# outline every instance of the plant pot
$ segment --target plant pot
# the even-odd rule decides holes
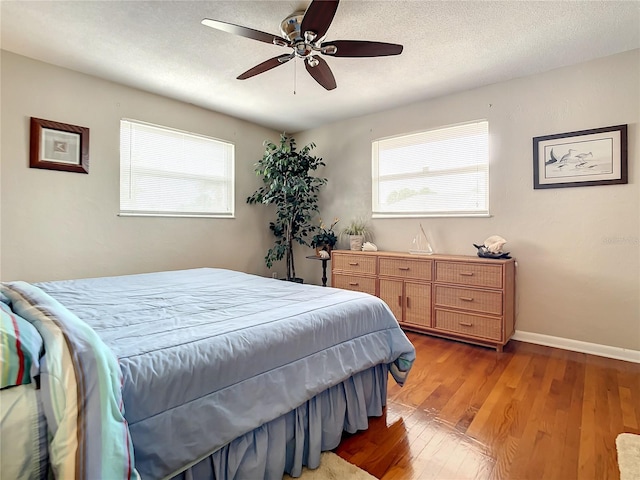
[[[349,236],[350,242],[350,249],[353,251],[361,251],[364,240],[364,236],[362,235],[351,235]]]

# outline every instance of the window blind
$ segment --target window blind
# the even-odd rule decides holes
[[[485,216],[489,214],[488,195],[489,172],[488,163],[488,122],[484,120],[406,135],[372,141],[372,169],[373,215],[378,217],[389,216]]]
[[[122,119],[120,126],[120,215],[230,217],[234,216],[234,144],[196,134],[130,120]]]

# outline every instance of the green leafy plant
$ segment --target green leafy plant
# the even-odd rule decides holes
[[[263,142],[266,148],[262,158],[255,166],[255,173],[262,177],[264,185],[246,199],[248,204],[274,205],[276,209],[276,219],[268,225],[276,239],[275,244],[267,253],[264,261],[269,269],[275,261],[279,261],[286,257],[286,280],[296,280],[293,250],[294,243],[308,246],[307,237],[315,230],[309,221],[318,211],[318,195],[320,188],[327,182],[326,178],[313,177],[310,173],[325,165],[322,159],[309,154],[316,144],[311,143],[297,151],[295,138],[282,133],[278,145],[267,141]]]
[[[342,230],[341,234],[346,236],[355,235],[360,235],[365,237],[369,237],[369,228],[367,220],[361,217],[359,217],[354,219]]]
[[[338,238],[333,229],[339,220],[336,218],[329,228],[326,228],[326,226],[320,218],[320,224],[317,228],[317,233],[313,237],[311,243],[311,247],[320,247],[326,245],[332,248],[334,247],[338,240]]]

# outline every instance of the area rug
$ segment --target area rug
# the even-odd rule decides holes
[[[328,452],[321,453],[321,459],[319,468],[314,470],[304,468],[299,480],[377,480],[376,478],[365,471],[349,463],[334,453]],[[292,480],[292,477],[285,475],[282,480]]]
[[[621,433],[616,439],[617,454],[621,480],[636,480],[640,479],[640,435],[636,435],[628,433]]]

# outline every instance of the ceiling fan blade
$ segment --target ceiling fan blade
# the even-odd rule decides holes
[[[252,39],[271,44],[274,44],[274,38],[279,42],[282,41],[287,42],[282,37],[253,29],[221,21],[204,18],[201,23],[206,26],[219,30]]]
[[[339,40],[322,43],[323,54],[339,57],[372,57],[398,55],[403,52],[403,46],[398,44],[379,42],[350,40]],[[337,47],[335,53],[325,52],[324,49],[329,46]]]
[[[261,63],[248,70],[237,77],[237,79],[242,80],[247,79],[254,76],[267,71],[285,63],[293,58],[294,54],[286,54],[276,57],[272,58]]]
[[[315,80],[322,86],[326,89],[329,90],[335,89],[337,86],[335,79],[327,63],[323,59],[318,56],[312,57],[318,62],[316,66],[310,66],[308,59],[305,61],[305,65],[306,69]]]
[[[339,0],[312,0],[303,17],[300,30],[302,35],[307,31],[312,31],[316,33],[316,38],[319,39],[324,37],[335,15],[338,6]]]

